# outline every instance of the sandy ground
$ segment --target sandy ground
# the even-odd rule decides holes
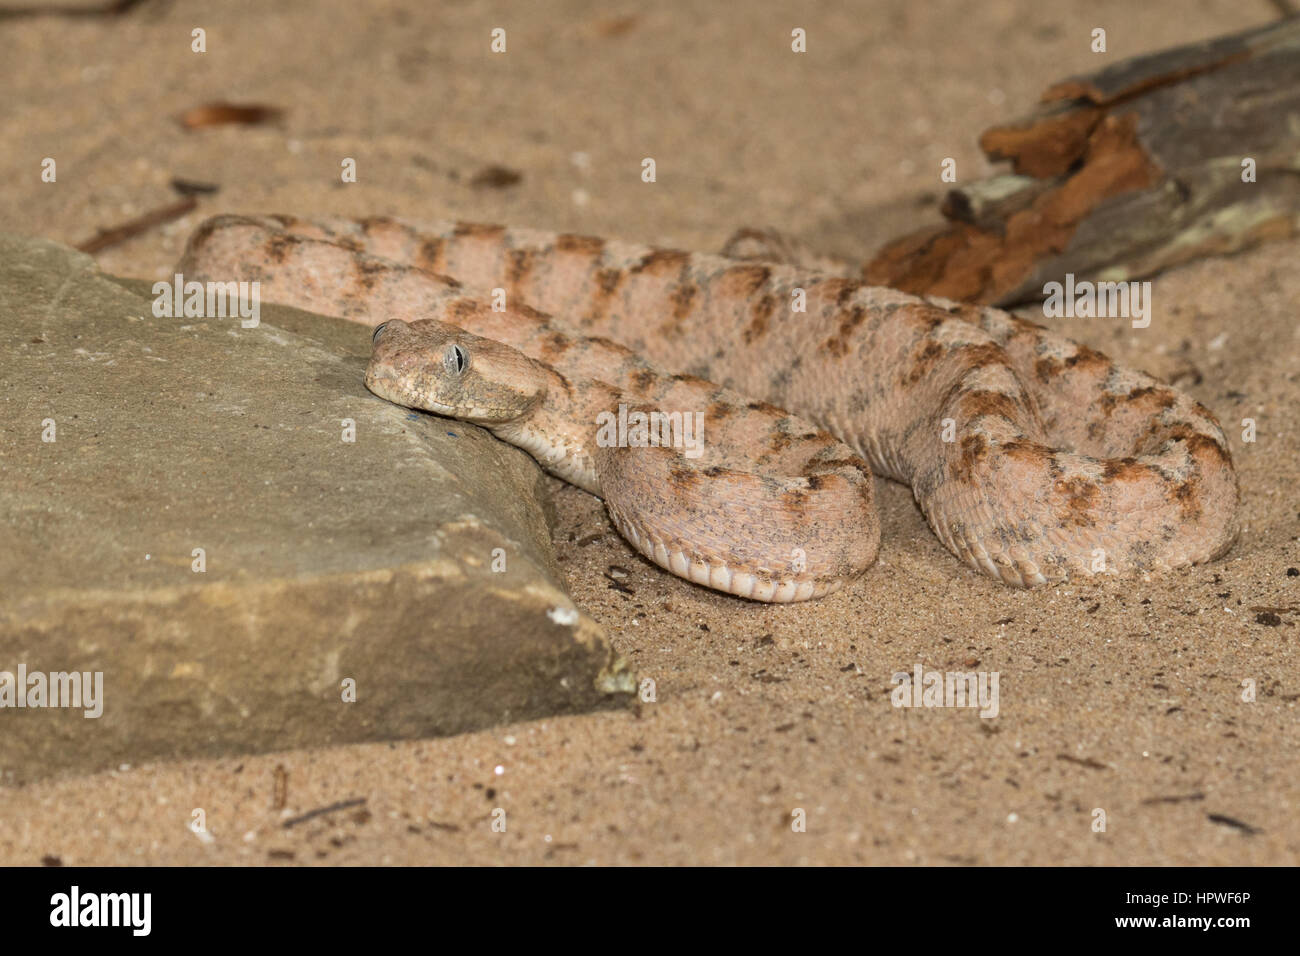
[[[1299,242],[1178,269],[1156,281],[1154,325],[1140,332],[1106,320],[1062,320],[1057,327],[1129,363],[1178,380],[1219,414],[1233,440],[1244,495],[1242,539],[1224,561],[1154,580],[1016,592],[972,573],[938,545],[903,487],[879,482],[884,538],[879,564],[846,593],[789,609],[753,605],[690,586],[640,561],[611,529],[599,501],[556,482],[557,544],[575,594],[656,687],[657,700],[628,711],[519,724],[456,738],[131,768],[0,791],[0,861],[8,863],[563,863],[1280,864],[1300,861],[1299,578],[1300,452],[1294,417],[1300,405]],[[982,128],[1023,111],[1050,81],[1099,66],[1087,35],[1101,24],[1115,58],[1256,25],[1277,15],[1265,0],[1183,3],[887,2],[797,7],[769,0],[738,5],[606,3],[150,3],[121,19],[2,19],[4,109],[0,117],[0,227],[71,242],[173,199],[172,176],[221,184],[191,216],[99,255],[105,270],[147,278],[169,276],[187,232],[208,215],[226,211],[468,218],[585,232],[713,251],[739,225],[776,225],[826,250],[861,258],[885,239],[937,217],[939,160],[955,157],[961,178],[988,171],[974,144]],[[1000,673],[1000,716],[890,706],[891,674],[915,668]],[[210,99],[268,103],[288,111],[281,125],[182,133],[171,117]],[[495,163],[523,174],[513,187],[472,186],[474,174]],[[277,766],[287,775],[287,808],[272,809]],[[187,830],[194,809],[205,811],[210,840]],[[507,29],[507,54],[489,53],[491,28]],[[292,818],[326,805],[365,800],[296,824]],[[808,54],[790,53],[792,28],[808,30]],[[611,565],[628,569],[627,594],[604,577]],[[57,158],[58,183],[39,182],[44,156]],[[358,183],[340,183],[342,158],[357,159]],[[190,52],[193,28],[206,28],[208,53]],[[655,157],[659,181],[642,183],[640,161]],[[1258,421],[1258,441],[1240,442],[1244,417]],[[490,829],[494,808],[506,810],[506,833]],[[806,812],[806,833],[791,829],[795,809]]]

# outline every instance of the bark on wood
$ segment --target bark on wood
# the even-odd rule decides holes
[[[862,270],[869,281],[909,291],[1006,306],[1041,296],[1043,284],[1072,271],[1079,279],[1132,280],[1202,255],[1230,253],[1264,240],[1300,233],[1300,18],[1290,18],[1269,26],[1120,62],[1089,76],[1071,77],[1048,88],[1039,109],[1025,119],[987,130],[979,143],[989,158],[1010,160],[1013,172],[952,190],[941,208],[948,222],[889,242]],[[1243,182],[1243,160],[1255,162],[1255,182]]]

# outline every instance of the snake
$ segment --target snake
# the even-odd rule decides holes
[[[550,472],[604,498],[615,528],[642,553],[674,574],[737,596],[778,603],[822,597],[859,576],[877,555],[880,530],[872,498],[871,474],[906,483],[938,540],[965,564],[1012,586],[1033,587],[1104,576],[1130,577],[1174,570],[1224,556],[1237,536],[1240,490],[1227,439],[1212,412],[1180,390],[1037,324],[996,308],[904,293],[830,271],[752,252],[740,259],[579,235],[477,223],[220,215],[204,222],[191,235],[178,268],[187,278],[259,281],[263,299],[356,321],[375,330],[367,386],[397,404],[478,423],[526,451]],[[680,446],[601,442],[598,420],[619,405],[646,413],[703,413],[703,452],[691,460]]]

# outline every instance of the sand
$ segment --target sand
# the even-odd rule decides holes
[[[879,563],[852,587],[819,603],[783,608],[755,605],[696,588],[647,565],[612,530],[598,500],[555,482],[556,543],[573,592],[656,689],[637,709],[523,723],[452,738],[145,766],[0,790],[0,862],[23,864],[475,863],[1294,864],[1300,857],[1297,622],[1300,612],[1300,502],[1300,325],[1299,241],[1178,269],[1155,280],[1152,328],[1135,331],[1122,322],[1067,318],[1050,324],[1123,361],[1177,380],[1217,413],[1232,437],[1243,493],[1241,540],[1224,561],[1153,579],[1016,592],[970,571],[938,545],[903,486],[878,481],[884,535]],[[324,3],[296,8],[239,0],[213,8],[195,3],[148,4],[123,18],[4,20],[6,112],[0,119],[0,227],[70,242],[172,200],[172,176],[221,184],[190,216],[98,255],[104,270],[149,279],[168,277],[188,232],[206,216],[227,211],[484,219],[714,251],[737,226],[778,226],[827,251],[861,259],[888,238],[937,218],[940,160],[952,156],[963,179],[990,171],[975,144],[982,128],[1024,111],[1050,81],[1099,66],[1087,38],[1101,24],[1113,59],[1256,25],[1277,15],[1268,2],[1042,4],[1019,0],[976,4],[889,2],[798,9],[770,0],[741,5]],[[891,674],[925,670],[999,672],[1000,713],[891,706]],[[171,117],[211,99],[266,103],[287,110],[282,125],[182,133]],[[511,187],[471,185],[476,173],[496,164],[523,174]],[[58,183],[39,181],[44,156],[58,159]],[[808,54],[790,52],[792,28],[808,30]],[[507,29],[507,53],[489,52],[491,28]],[[340,183],[342,158],[357,159],[358,183]],[[612,565],[627,569],[627,594],[605,576]],[[207,29],[207,53],[190,51],[193,28]],[[642,158],[656,159],[657,183],[641,182]],[[352,805],[296,823],[301,814],[348,800]],[[1241,442],[1241,419],[1257,421],[1257,441]],[[188,828],[196,808],[207,818],[203,839]]]

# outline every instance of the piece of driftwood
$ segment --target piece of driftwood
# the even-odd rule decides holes
[[[1037,111],[1025,119],[986,130],[979,143],[989,158],[1010,160],[1013,171],[952,190],[941,207],[948,222],[889,242],[862,270],[868,281],[909,291],[983,303],[1011,305],[1043,296],[1043,285],[1068,273],[1096,280],[1133,280],[1196,257],[1237,251],[1261,241],[1300,234],[1300,18],[1290,18],[1265,27],[1116,63],[1094,74],[1067,79],[1048,88]]]

